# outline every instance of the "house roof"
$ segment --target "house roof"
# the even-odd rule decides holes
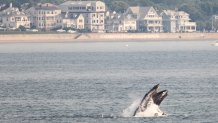
[[[61,9],[57,6],[53,4],[49,3],[46,3],[44,4],[39,5],[34,9],[39,10],[59,10]]]
[[[14,12],[19,11],[19,9],[14,7],[8,7],[8,8],[1,11],[2,15],[3,14]]]
[[[135,6],[133,7],[129,7],[129,9],[132,13],[133,14],[137,16],[137,19],[143,19],[147,14],[152,7],[145,7]]]
[[[102,2],[100,1],[69,1],[65,2],[59,5],[82,5],[87,6],[85,5],[90,4],[91,5],[92,3],[92,5],[97,3],[95,2]]]
[[[6,9],[2,11],[1,11],[0,15],[3,16],[8,16],[6,17],[13,16],[26,16],[24,12],[20,11],[19,10],[18,8],[14,7],[10,7]]]
[[[78,19],[79,17],[80,16],[84,16],[81,14],[77,14],[73,13],[75,14],[69,13],[65,13],[67,14],[63,13],[61,14],[62,18],[69,19]]]
[[[134,6],[135,7],[130,7],[130,10],[134,13],[132,14],[137,14],[148,13],[148,12],[151,7],[146,7]]]
[[[27,16],[25,13],[21,12],[9,12],[11,13],[6,13],[1,16],[7,17],[16,16],[16,17],[21,16]]]
[[[185,16],[189,15],[189,14],[183,11],[169,10],[164,10],[163,12],[167,15],[174,16],[183,15],[187,15]]]

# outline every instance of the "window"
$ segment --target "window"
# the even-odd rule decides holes
[[[79,7],[73,7],[74,10],[79,10],[81,8]]]
[[[68,7],[68,10],[72,10],[73,8],[72,7]]]
[[[84,21],[81,19],[78,21],[81,23]]]
[[[21,21],[21,17],[16,17],[15,20],[17,21]],[[14,18],[11,19],[14,20]]]

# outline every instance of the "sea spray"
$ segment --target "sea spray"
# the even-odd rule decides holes
[[[123,110],[122,115],[124,117],[132,117],[136,109],[139,105],[140,103],[140,99],[138,99],[134,101],[130,106]]]

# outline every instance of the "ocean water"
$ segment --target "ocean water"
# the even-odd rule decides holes
[[[130,41],[128,42],[86,42],[64,43],[0,43],[0,123],[16,123],[30,123],[64,122],[83,123],[109,123],[156,122],[160,123],[171,122],[218,122],[218,47],[211,46],[212,41],[170,41],[138,42]],[[160,83],[160,89],[168,89],[168,95],[162,103],[160,107],[162,111],[166,112],[169,116],[163,117],[139,118],[123,117],[123,111],[136,101],[141,99],[148,90],[158,83]]]

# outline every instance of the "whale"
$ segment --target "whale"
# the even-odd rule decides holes
[[[133,114],[134,117],[151,117],[166,116],[166,114],[162,111],[161,111],[159,107],[163,100],[167,97],[168,93],[168,91],[166,90],[159,91],[159,87],[160,85],[158,84],[156,85],[145,94],[140,103],[135,110]]]

